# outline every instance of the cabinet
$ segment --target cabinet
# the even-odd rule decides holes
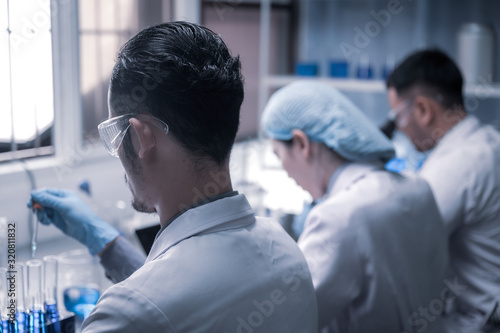
[[[500,3],[484,0],[473,1],[467,0],[414,1],[408,0],[299,0],[297,39],[296,61],[315,62],[319,67],[319,75],[314,77],[299,76],[289,73],[285,75],[276,75],[269,72],[267,49],[270,41],[266,39],[270,6],[270,0],[261,0],[261,15],[259,117],[272,91],[298,79],[319,80],[329,84],[346,93],[374,121],[379,124],[384,120],[389,106],[385,96],[386,88],[381,73],[387,57],[393,57],[397,63],[416,49],[426,47],[439,47],[457,61],[457,34],[462,24],[468,22],[492,23],[497,33],[495,45],[499,46],[500,23],[494,15],[500,11]],[[491,82],[464,86],[466,109],[477,115],[481,120],[498,126],[500,122],[500,82],[499,73],[495,69],[491,74]],[[331,60],[346,60],[349,66],[348,78],[340,79],[329,77],[329,64]],[[374,71],[374,79],[362,80],[354,78],[361,57],[368,58]],[[495,60],[500,64],[500,54],[497,54]]]

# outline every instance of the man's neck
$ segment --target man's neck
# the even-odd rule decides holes
[[[157,209],[162,225],[181,212],[193,206],[210,198],[218,196],[232,191],[233,190],[229,173],[227,170],[219,169],[213,169],[199,176],[185,177],[181,185],[177,188],[169,188],[166,184],[164,192],[161,195],[161,201],[158,206]]]

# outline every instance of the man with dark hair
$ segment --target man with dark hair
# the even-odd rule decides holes
[[[100,135],[109,153],[120,158],[125,170],[127,182],[133,196],[133,206],[136,210],[158,214],[162,225],[144,265],[128,276],[133,271],[142,264],[142,259],[114,229],[96,216],[72,192],[52,189],[32,192],[32,201],[44,206],[37,214],[42,223],[52,223],[87,246],[92,254],[99,254],[103,264],[114,281],[123,281],[107,289],[83,325],[82,332],[317,332],[316,300],[309,271],[304,257],[297,246],[275,220],[256,218],[244,195],[233,192],[229,172],[229,157],[238,127],[240,107],[243,99],[243,81],[238,57],[232,57],[222,39],[209,29],[187,22],[171,22],[147,28],[126,43],[120,51],[111,78],[109,93],[109,119],[98,126]]]
[[[431,186],[445,224],[450,243],[450,280],[454,285],[449,291],[454,294],[445,310],[450,332],[477,332],[491,325],[500,301],[500,134],[491,126],[482,125],[478,119],[465,111],[462,93],[463,80],[459,69],[447,55],[438,50],[422,50],[411,55],[399,64],[387,80],[388,96],[394,115],[397,128],[408,136],[419,151],[431,150],[419,173]]]

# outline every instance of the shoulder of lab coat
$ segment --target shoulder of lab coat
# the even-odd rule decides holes
[[[341,331],[347,330],[355,332],[372,331],[393,331],[397,329],[413,329],[408,325],[411,314],[434,298],[439,297],[448,260],[446,236],[438,210],[430,188],[425,181],[418,177],[410,178],[384,171],[369,165],[351,165],[338,178],[347,177],[352,181],[346,181],[327,199],[313,209],[307,219],[305,229],[299,240],[299,245],[303,251],[310,268],[317,296],[320,328],[337,319]],[[421,271],[432,271],[436,275],[429,277],[425,276]],[[433,325],[440,326],[439,319]]]
[[[307,264],[299,248],[280,226],[278,222],[271,219],[256,218],[243,194],[232,197],[224,198],[189,210],[171,223],[157,238],[145,264],[126,280],[107,289],[84,325],[83,332],[101,332],[103,326],[107,332],[231,332],[255,330],[261,332],[317,332],[317,311],[315,294]]]
[[[420,174],[431,186],[450,235],[461,226],[480,223],[489,219],[490,223],[497,218],[500,213],[500,133],[490,126],[482,125],[476,117],[469,115],[447,132],[423,164]]]
[[[476,117],[469,115],[447,132],[427,159],[423,165],[420,174],[431,186],[435,196],[450,238],[450,259],[453,275],[465,288],[453,304],[454,308],[450,310],[450,318],[461,317],[459,321],[451,319],[464,327],[474,327],[476,331],[481,329],[500,300],[500,293],[498,287],[500,283],[500,225],[499,221],[500,211],[500,133],[489,125],[482,125]]]

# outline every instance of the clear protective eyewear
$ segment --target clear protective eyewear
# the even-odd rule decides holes
[[[395,109],[391,109],[388,114],[388,120],[394,122],[398,128],[405,128],[408,123],[409,114],[412,109],[408,109],[413,103],[413,99],[406,101]]]
[[[99,124],[98,129],[100,137],[106,149],[111,156],[118,157],[118,150],[128,130],[131,126],[129,120],[132,118],[146,116],[153,119],[153,123],[166,134],[168,133],[169,129],[168,125],[159,119],[152,116],[142,114],[133,113],[129,114],[126,114],[111,118]]]

